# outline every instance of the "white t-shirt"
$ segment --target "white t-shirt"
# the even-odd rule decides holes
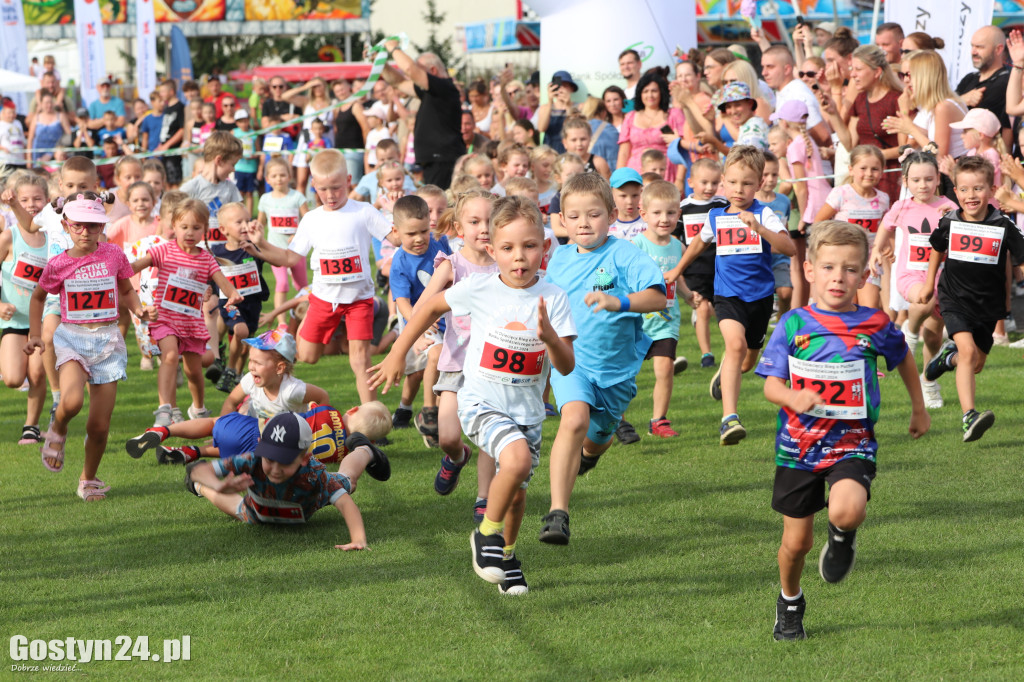
[[[807,128],[810,129],[823,121],[818,100],[811,89],[801,79],[793,79],[776,93],[775,111],[779,110],[786,101],[797,100],[804,102],[808,109]]]
[[[368,163],[372,166],[377,166],[376,152],[376,148],[383,139],[394,139],[386,125],[380,128],[372,129],[367,133],[365,145],[365,152],[368,159]]]
[[[627,222],[617,220],[609,226],[609,235],[616,237],[616,238],[631,242],[637,236],[645,232],[648,226],[642,218],[638,217],[633,221]]]
[[[562,289],[542,279],[529,288],[516,289],[503,284],[498,273],[471,275],[445,291],[445,297],[454,317],[470,315],[471,331],[463,368],[465,383],[459,394],[460,405],[483,404],[525,426],[540,424],[545,418],[543,394],[550,368],[545,346],[536,335],[538,297],[543,296],[551,325],[559,337],[576,337],[576,330],[568,298]]]
[[[26,163],[24,152],[27,144],[26,135],[20,122],[16,119],[12,122],[0,121],[0,146],[9,151],[0,151],[0,165],[15,165],[24,167]]]
[[[383,241],[391,231],[391,227],[378,210],[368,203],[348,201],[340,210],[327,211],[322,206],[308,212],[301,220],[298,228],[288,248],[304,257],[313,250],[311,265],[314,273],[312,294],[323,301],[333,304],[346,304],[370,298],[375,294],[371,275],[370,256],[373,237]]]
[[[284,412],[300,412],[308,409],[305,401],[306,383],[290,375],[286,375],[282,381],[276,399],[271,400],[262,387],[257,387],[251,373],[246,373],[239,382],[243,390],[249,396],[248,415],[261,419],[267,419]]]

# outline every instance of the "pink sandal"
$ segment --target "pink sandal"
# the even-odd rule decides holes
[[[41,458],[43,463],[47,470],[56,473],[63,471],[65,451],[65,442],[66,436],[61,436],[53,432],[51,427],[46,433],[44,443],[41,449]],[[53,459],[58,461],[59,465],[56,467],[51,466],[46,459]]]
[[[105,499],[105,495],[111,488],[102,481],[98,479],[92,480],[80,480],[77,492],[78,496],[86,502],[97,501]]]

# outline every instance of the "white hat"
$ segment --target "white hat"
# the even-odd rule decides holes
[[[380,101],[376,102],[364,112],[366,116],[373,116],[379,118],[382,122],[387,122],[388,115],[386,107]]]
[[[249,119],[249,114],[244,108],[240,108],[235,111],[234,116],[234,120],[237,121],[243,119]]]

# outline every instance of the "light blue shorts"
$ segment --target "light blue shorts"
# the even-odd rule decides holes
[[[495,410],[489,406],[480,404],[459,405],[458,414],[463,431],[470,440],[494,459],[496,464],[496,471],[500,470],[500,453],[513,442],[521,439],[526,440],[531,456],[531,469],[521,488],[526,488],[540,462],[540,451],[542,436],[542,424],[525,426],[518,424],[510,417]]]
[[[597,387],[581,372],[575,371],[565,377],[552,371],[550,378],[550,383],[560,410],[566,403],[580,401],[590,405],[590,422],[587,434],[587,438],[596,445],[602,445],[610,441],[622,419],[624,413],[637,392],[635,380],[631,379],[606,388]]]
[[[53,343],[56,356],[56,365],[58,369],[65,363],[73,361],[81,365],[88,375],[88,383],[93,384],[104,384],[126,380],[127,352],[125,342],[116,323],[93,329],[81,325],[61,323],[54,332]]]

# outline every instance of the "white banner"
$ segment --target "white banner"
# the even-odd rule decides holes
[[[79,49],[81,74],[80,91],[84,102],[90,103],[98,99],[97,85],[106,78],[103,41],[103,28],[98,0],[75,0],[74,5],[77,39]]]
[[[905,34],[920,31],[935,37],[941,37],[945,42],[945,48],[939,52],[945,61],[951,86],[955,88],[962,78],[976,70],[971,61],[971,39],[975,31],[983,26],[991,25],[995,0],[973,0],[969,3],[964,0],[917,0],[917,1],[885,2],[885,21],[899,23]]]
[[[549,38],[541,40],[541,96],[546,99],[547,86],[554,71],[567,70],[580,89],[573,101],[581,101],[587,93],[600,98],[604,89],[611,85],[626,86],[617,66],[620,52],[632,48],[642,56],[641,73],[654,66],[668,66],[674,79],[674,60],[672,55],[678,44],[684,52],[697,45],[696,19],[693,5],[677,0],[648,0],[642,3],[630,3],[626,11],[618,0],[531,0],[528,5],[541,17],[541,34]]]
[[[29,75],[29,61],[24,18],[21,0],[0,0],[0,69]],[[28,114],[29,97],[23,93],[9,93],[16,105],[19,113]]]
[[[150,93],[156,89],[157,83],[156,73],[157,57],[157,44],[153,4],[153,0],[137,0],[135,10],[137,46],[136,59],[136,80],[138,96],[148,102]]]

